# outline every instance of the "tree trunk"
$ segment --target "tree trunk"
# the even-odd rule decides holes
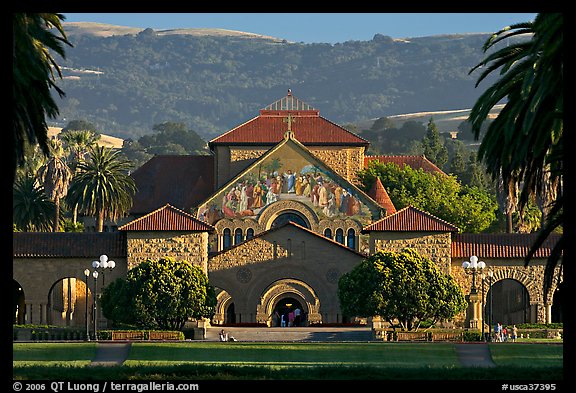
[[[53,228],[52,232],[57,232],[59,227],[60,207],[60,198],[56,197],[55,200],[55,214]]]

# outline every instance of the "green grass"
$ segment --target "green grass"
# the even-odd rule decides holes
[[[98,380],[181,380],[189,379],[208,380],[449,380],[513,380],[525,379],[528,374],[531,380],[563,380],[563,345],[542,344],[498,343],[488,344],[498,368],[462,367],[458,361],[454,344],[448,343],[252,343],[245,342],[225,343],[191,341],[178,343],[133,343],[127,360],[121,367],[87,366],[95,354],[95,343],[13,343],[13,378],[23,380],[71,380],[75,379]]]

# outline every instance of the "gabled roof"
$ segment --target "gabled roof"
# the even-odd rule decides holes
[[[371,198],[375,200],[378,204],[386,210],[386,215],[388,216],[392,214],[396,213],[396,209],[391,200],[381,181],[379,177],[376,177],[376,181],[373,184],[368,194]]]
[[[298,229],[306,232],[315,237],[323,240],[333,245],[340,247],[344,250],[355,254],[362,257],[366,257],[366,255],[350,248],[344,245],[324,236],[313,231],[292,221],[285,222],[286,223],[270,229],[259,233],[250,239],[245,240],[240,243],[234,245],[229,248],[215,253],[210,255],[209,258],[228,252],[238,247],[245,245],[254,240],[262,237],[270,233],[275,232],[284,228],[292,226]]]
[[[455,232],[459,231],[459,228],[447,222],[424,211],[411,206],[407,206],[394,214],[383,218],[365,227],[362,231],[364,233],[375,231],[422,231]]]
[[[440,173],[446,175],[446,173],[444,172],[433,163],[424,156],[426,155],[381,155],[377,156],[364,156],[364,167],[367,168],[370,161],[379,161],[385,164],[388,163],[393,163],[397,165],[402,168],[407,165],[416,170],[421,169],[425,172],[432,173]]]
[[[210,232],[214,231],[214,227],[197,219],[192,215],[174,207],[167,203],[166,205],[146,215],[119,227],[118,231],[203,231]]]
[[[147,213],[160,207],[167,203],[185,210],[193,208],[202,200],[214,191],[214,157],[210,155],[156,155],[131,174],[136,184],[138,191],[135,195],[130,213],[136,216]]]
[[[127,256],[125,234],[120,232],[13,232],[13,257],[24,258],[41,258],[45,257],[66,258],[97,258],[100,254],[105,254],[112,258],[123,257]]]
[[[481,233],[477,234],[469,233],[453,234],[451,245],[451,252],[452,258],[468,258],[473,255],[483,258],[525,258],[528,254],[529,250],[537,237],[536,233],[525,234],[517,233]],[[560,234],[551,234],[544,242],[534,255],[535,258],[546,258],[550,256],[551,251],[560,238]]]
[[[260,115],[211,140],[208,145],[212,149],[214,145],[220,144],[229,145],[274,145],[282,140],[285,132],[289,130],[293,131],[297,139],[304,145],[331,145],[368,146],[370,142],[336,124],[320,116],[319,111],[295,97],[288,90],[288,95],[260,110]],[[288,124],[288,114],[292,118]]]

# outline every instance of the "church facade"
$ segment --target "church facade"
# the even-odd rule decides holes
[[[138,186],[131,217],[112,232],[77,234],[36,234],[14,233],[14,284],[23,294],[18,297],[14,318],[30,322],[72,323],[73,318],[83,321],[84,306],[91,300],[82,273],[92,259],[103,253],[115,259],[118,268],[107,275],[107,280],[120,277],[143,260],[169,256],[201,266],[217,291],[217,308],[211,324],[250,324],[262,326],[280,326],[280,316],[298,308],[302,314],[302,324],[313,325],[354,322],[354,316],[342,315],[337,295],[338,279],[369,255],[380,250],[399,250],[409,246],[432,260],[443,271],[452,275],[468,295],[473,281],[462,269],[462,262],[475,255],[484,261],[492,273],[491,279],[478,279],[477,292],[469,296],[470,309],[453,320],[459,326],[478,328],[489,315],[503,323],[546,322],[560,319],[556,286],[546,300],[542,294],[544,265],[556,238],[552,236],[541,248],[528,266],[522,262],[535,236],[523,234],[462,234],[457,227],[413,206],[396,209],[379,180],[367,194],[357,186],[356,173],[374,159],[412,165],[427,171],[442,172],[424,157],[404,156],[366,157],[368,141],[321,116],[319,111],[289,93],[261,110],[257,116],[211,140],[209,144],[212,156],[156,156],[132,174]],[[30,271],[42,272],[40,277]]]

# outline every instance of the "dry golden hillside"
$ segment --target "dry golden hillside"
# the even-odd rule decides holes
[[[110,148],[121,148],[123,144],[123,139],[107,135],[101,134],[101,137],[98,143],[99,146],[104,146]],[[48,127],[48,137],[50,138],[60,133],[60,131],[63,129],[59,127]]]

